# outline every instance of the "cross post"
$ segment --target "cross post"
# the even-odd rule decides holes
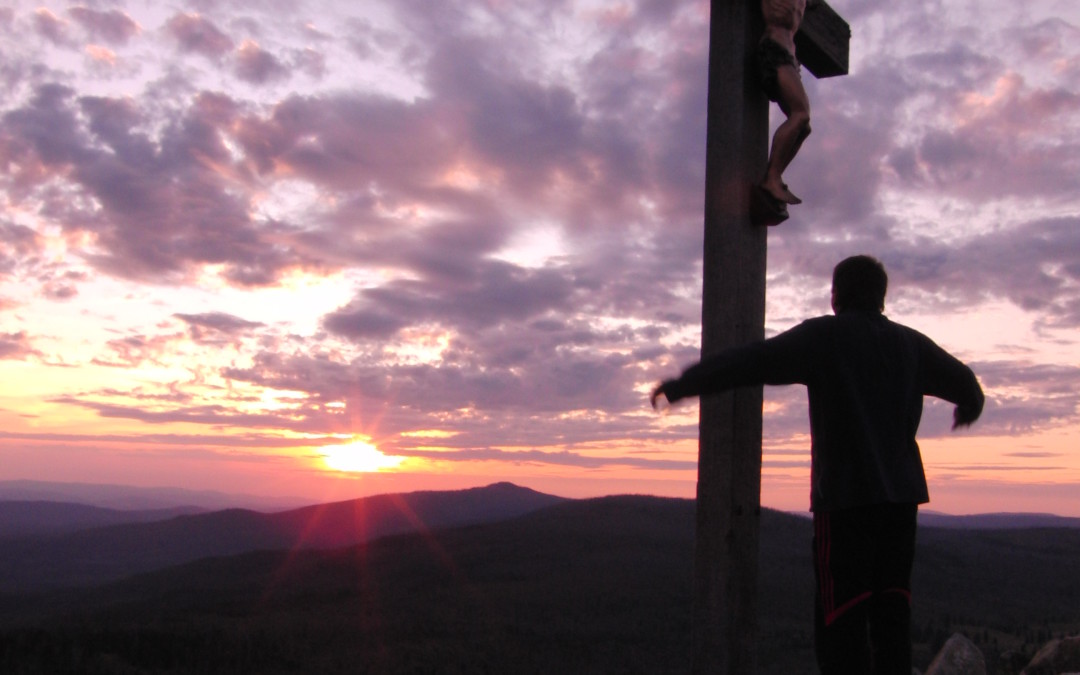
[[[764,338],[767,224],[779,222],[754,204],[752,188],[763,176],[768,156],[769,104],[756,75],[755,51],[764,27],[759,0],[711,0],[703,269],[702,356]],[[701,398],[699,430],[699,472],[697,485],[693,656],[692,669],[695,674],[752,675],[757,672],[757,609],[763,388],[747,387]],[[798,56],[807,70],[819,77],[846,74],[850,28],[822,1],[808,8],[796,39]]]

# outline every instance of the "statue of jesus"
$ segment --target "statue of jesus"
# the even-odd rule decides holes
[[[773,137],[766,174],[759,187],[777,202],[785,204],[800,204],[802,200],[792,193],[782,179],[782,175],[811,131],[809,101],[801,80],[794,39],[807,8],[808,0],[761,0],[765,29],[758,47],[758,65],[763,89],[770,100],[777,102],[786,119],[777,129]],[[817,0],[809,0],[809,6],[817,5]]]

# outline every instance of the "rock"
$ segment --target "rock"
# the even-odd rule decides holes
[[[1031,657],[1022,650],[1014,649],[1010,649],[999,654],[999,662],[1002,672],[1010,674],[1014,673],[1018,674],[1022,672],[1026,664],[1030,661]]]
[[[962,635],[958,633],[951,636],[931,663],[925,675],[987,675],[985,658],[982,653],[972,642]]]
[[[1080,635],[1062,639],[1050,641],[1039,650],[1020,675],[1060,675],[1080,671]]]

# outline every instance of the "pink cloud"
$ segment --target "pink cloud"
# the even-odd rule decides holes
[[[235,344],[239,338],[265,325],[259,322],[248,321],[232,315],[220,312],[212,312],[199,314],[173,314],[188,325],[190,339],[198,344],[224,346]]]
[[[64,21],[49,10],[45,8],[40,8],[34,12],[33,24],[35,31],[40,35],[55,44],[61,45],[65,45],[69,43],[70,39],[68,34],[67,25]]]
[[[134,334],[121,338],[111,340],[106,343],[104,353],[94,358],[93,363],[97,365],[120,368],[133,368],[147,362],[158,364],[162,363],[161,356],[174,352],[177,341],[183,340],[182,334],[176,333],[153,336]],[[129,391],[125,396],[132,396]]]
[[[166,23],[166,30],[178,43],[183,51],[201,54],[212,59],[220,58],[230,52],[233,48],[233,40],[207,19],[197,14],[177,14]]]
[[[67,11],[76,22],[80,24],[93,39],[102,40],[115,45],[124,45],[139,32],[139,25],[125,13],[116,9],[105,11],[96,10],[85,7],[73,7]]]
[[[245,41],[240,47],[237,53],[235,71],[237,76],[242,80],[255,84],[264,84],[270,81],[287,77],[288,71],[275,56],[264,50],[256,43],[252,41]]]
[[[40,352],[33,347],[30,339],[25,331],[0,333],[0,359],[22,360],[33,355],[40,355]]]

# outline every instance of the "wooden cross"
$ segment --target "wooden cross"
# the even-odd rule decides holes
[[[755,50],[764,28],[759,0],[711,0],[702,325],[702,356],[764,338],[767,228],[751,220],[752,186],[763,177],[768,154],[769,102],[759,84],[755,66]],[[695,566],[693,673],[752,675],[757,671],[757,599],[763,391],[761,386],[744,388],[701,399]],[[803,66],[818,78],[847,74],[850,27],[827,5],[822,1],[808,8],[796,38],[797,55]]]

